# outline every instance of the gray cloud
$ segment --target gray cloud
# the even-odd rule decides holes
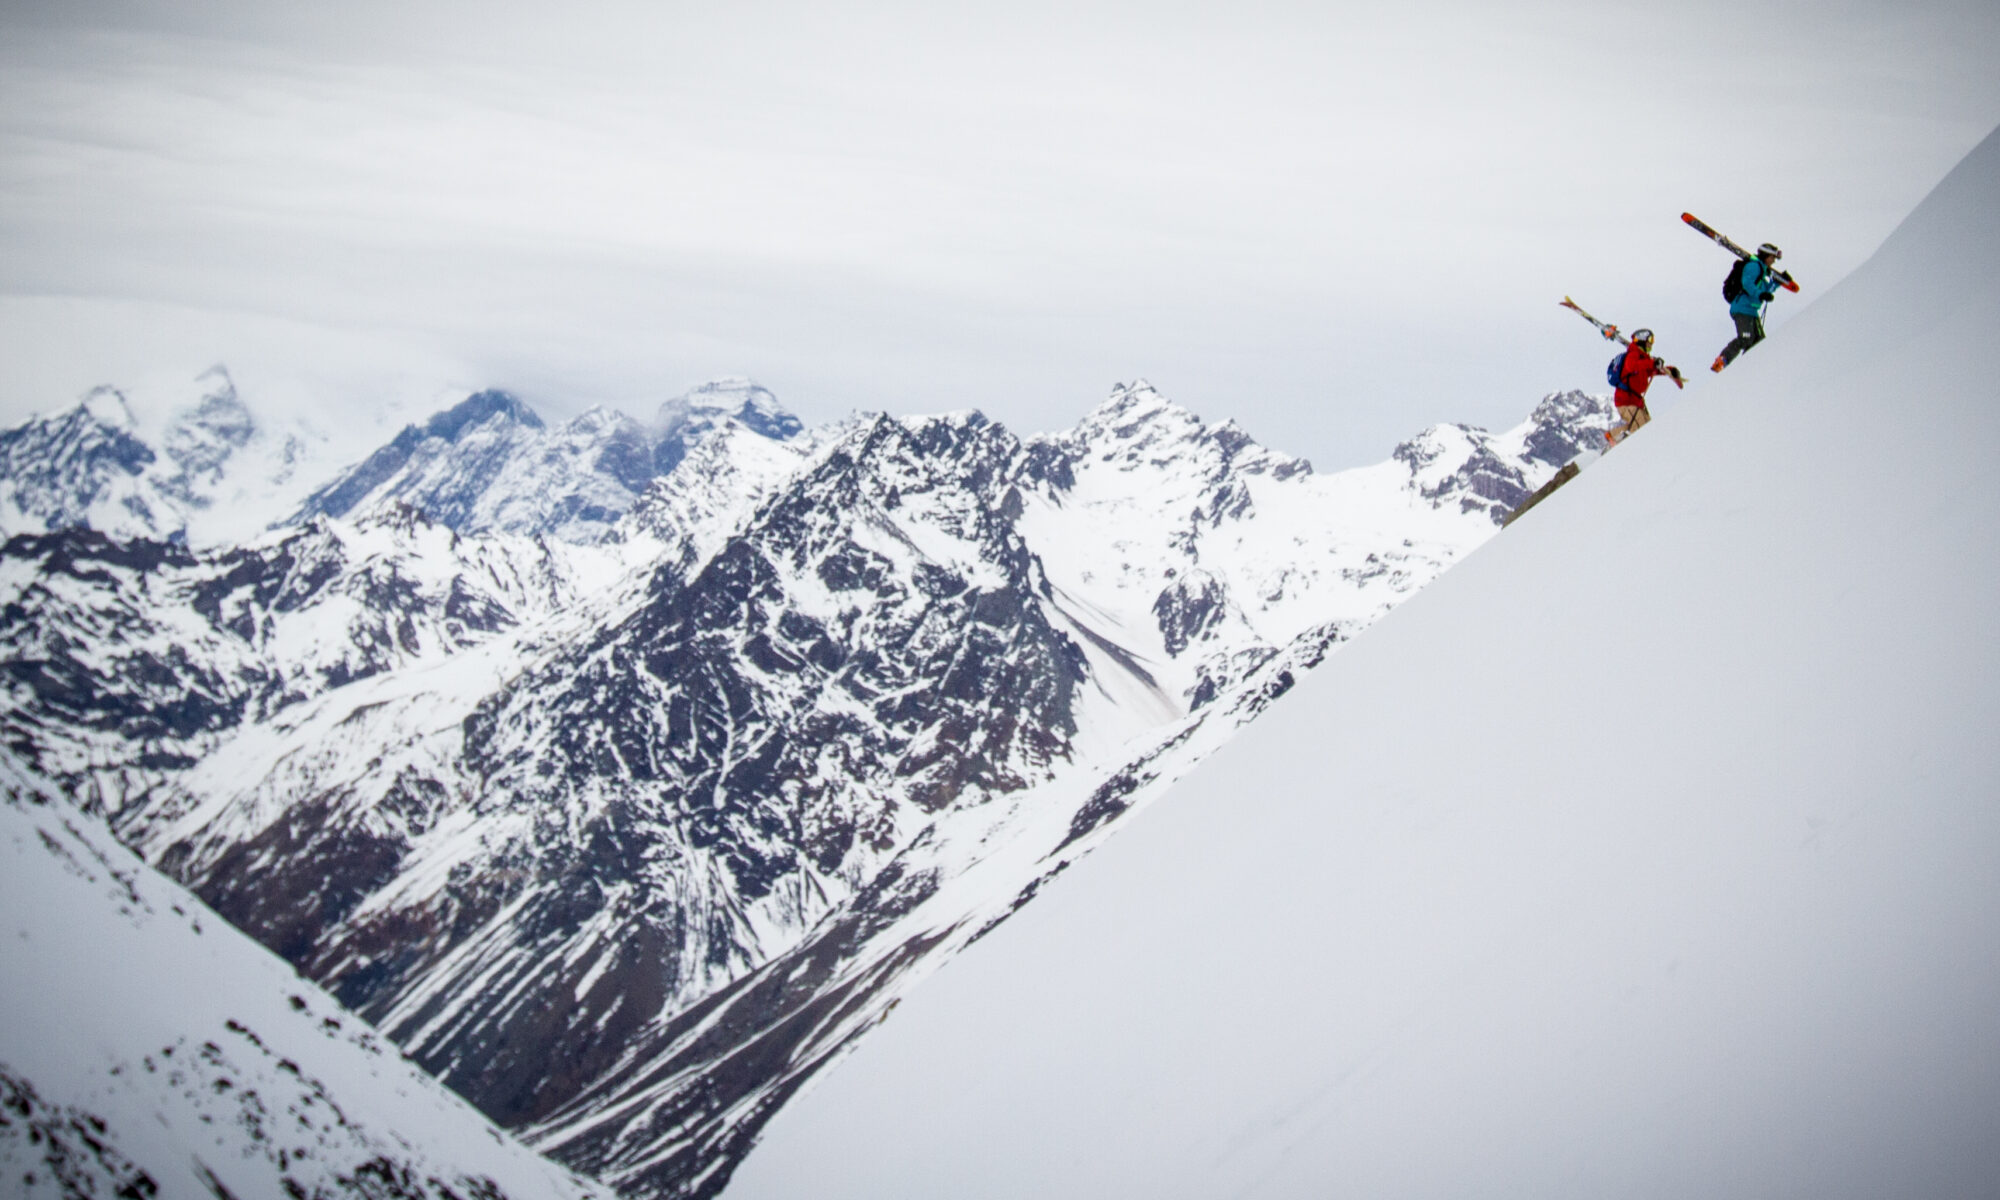
[[[900,411],[975,406],[1024,429],[1067,425],[1113,381],[1144,374],[1209,417],[1234,416],[1271,443],[1332,466],[1377,458],[1398,438],[1433,420],[1513,421],[1543,390],[1596,384],[1599,355],[1554,303],[1567,292],[1616,320],[1654,325],[1670,355],[1701,362],[1728,333],[1711,292],[1721,261],[1673,220],[1690,207],[1747,238],[1779,237],[1802,276],[1823,288],[1851,268],[2000,116],[2000,18],[1986,5],[1544,5],[1252,6],[1221,16],[1193,6],[1022,6],[976,16],[925,6],[584,6],[556,16],[528,7],[93,3],[0,13],[0,291],[15,332],[0,377],[0,421],[58,405],[92,382],[119,332],[190,364],[297,354],[290,391],[335,404],[369,357],[444,383],[513,385],[556,414],[601,401],[644,413],[663,396],[716,373],[754,374],[812,420],[860,406]],[[270,338],[274,324],[327,336]]]

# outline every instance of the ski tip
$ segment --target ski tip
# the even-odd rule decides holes
[[[1789,280],[1782,281],[1782,286],[1789,291],[1796,294],[1800,291],[1799,285],[1795,281]]]
[[[1681,213],[1681,220],[1686,223],[1693,224],[1698,220],[1692,213],[1686,212]]]

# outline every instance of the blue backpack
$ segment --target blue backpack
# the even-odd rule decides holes
[[[1607,369],[1607,381],[1615,388],[1624,389],[1624,384],[1622,373],[1622,366],[1626,353],[1622,351],[1609,362]]]

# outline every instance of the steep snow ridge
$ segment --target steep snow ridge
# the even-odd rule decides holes
[[[778,1115],[726,1190],[729,1197],[1674,1195],[1987,1196],[2000,1174],[2000,898],[1991,870],[2000,857],[2000,641],[1990,636],[2000,502],[1980,481],[2000,447],[2000,408],[1977,348],[2000,317],[2000,132],[1953,172],[1869,262],[1769,341],[1336,656],[1021,912],[913,993],[846,1061]]]
[[[1106,640],[1134,658],[1152,683],[1146,698],[1104,693],[1106,717],[1125,737],[1200,705],[1309,629],[1332,624],[1348,635],[1380,617],[1493,532],[1493,523],[1465,516],[1502,516],[1564,463],[1591,455],[1587,441],[1609,416],[1604,400],[1574,393],[1547,398],[1525,424],[1498,436],[1458,425],[1434,428],[1382,465],[1318,477],[1305,462],[1266,451],[1230,423],[1208,427],[1142,382],[1121,388],[1072,433],[1039,440],[1028,451],[1039,486],[1030,488],[1022,533],[1048,572],[1057,609],[1076,625],[1095,663]],[[1488,495],[1478,503],[1457,503],[1459,493]]]
[[[412,1065],[333,1000],[132,856],[104,830],[7,757],[0,760],[0,910],[7,924],[0,940],[0,1031],[0,1173],[17,1196],[248,1196],[576,1198],[607,1194],[520,1146]]]

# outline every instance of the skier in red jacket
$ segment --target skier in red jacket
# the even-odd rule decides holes
[[[1651,330],[1642,328],[1634,332],[1618,369],[1619,380],[1613,401],[1620,421],[1604,434],[1608,443],[1615,445],[1650,421],[1644,395],[1655,378],[1662,375],[1670,377],[1678,387],[1683,385],[1683,378],[1678,369],[1651,355],[1655,337]]]

